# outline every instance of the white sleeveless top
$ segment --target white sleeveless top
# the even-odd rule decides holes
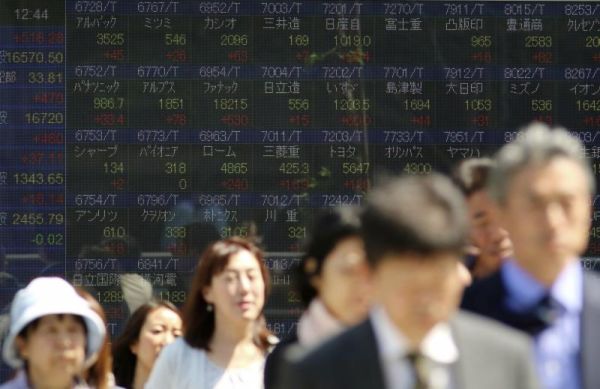
[[[245,368],[225,369],[217,365],[210,360],[204,350],[194,348],[188,345],[182,337],[176,340],[162,350],[145,385],[145,389],[235,389],[239,388],[258,389],[263,389],[264,360],[259,361]]]

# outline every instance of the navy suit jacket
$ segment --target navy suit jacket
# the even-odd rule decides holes
[[[583,308],[581,320],[581,348],[580,352],[581,364],[581,381],[584,389],[595,389],[600,388],[600,370],[598,366],[600,359],[600,336],[597,329],[600,324],[600,277],[595,273],[584,271],[583,284]],[[522,329],[514,319],[515,315],[506,308],[505,303],[507,296],[507,291],[500,272],[497,272],[488,277],[476,282],[465,291],[462,304],[463,309],[491,318],[518,329]]]

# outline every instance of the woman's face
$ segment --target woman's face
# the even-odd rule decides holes
[[[182,334],[182,321],[179,315],[175,312],[165,307],[158,307],[148,314],[140,332],[137,342],[131,346],[131,352],[137,356],[137,363],[142,365],[149,370],[153,367],[155,361],[159,353],[163,347],[172,342]]]
[[[228,263],[222,272],[212,277],[211,285],[205,288],[204,297],[206,301],[214,306],[215,315],[225,320],[235,322],[255,321],[261,314],[265,301],[265,284],[257,258],[250,252],[244,249],[232,255],[229,259]]]
[[[313,278],[313,286],[317,289],[319,297],[331,313],[339,320],[348,325],[356,324],[365,318],[368,311],[370,296],[368,274],[368,267],[362,239],[356,236],[352,236],[339,241],[325,259],[322,266],[321,273]]]
[[[22,359],[27,361],[30,376],[36,383],[41,379],[51,387],[69,386],[75,377],[82,372],[85,358],[86,338],[85,326],[78,317],[69,314],[61,315],[54,315],[43,316],[34,328],[29,329],[25,336],[19,336],[16,341]]]

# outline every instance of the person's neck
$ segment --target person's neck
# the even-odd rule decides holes
[[[216,318],[215,325],[215,331],[210,342],[210,354],[212,360],[223,367],[238,367],[247,365],[255,360],[260,351],[253,341],[254,337],[254,329],[255,323],[251,322],[252,321],[236,323]]]
[[[529,263],[517,262],[521,268],[522,267],[526,271],[539,283],[546,288],[550,288],[558,278],[561,273],[570,265],[571,261],[567,260],[562,263],[558,264],[548,264],[548,266],[540,266],[536,264],[528,267]]]
[[[315,301],[316,304],[320,304],[323,308],[323,312],[327,315],[328,315],[328,319],[332,320],[344,326],[349,326],[356,323],[345,323],[342,318],[341,318],[326,304],[324,300],[317,298]],[[310,310],[310,305],[309,308]]]
[[[71,389],[73,386],[73,379],[69,378],[64,380],[53,380],[46,375],[40,372],[36,372],[33,370],[27,371],[27,377],[28,383],[31,388],[40,389]]]
[[[473,277],[478,279],[487,277],[499,269],[499,265],[494,265],[483,262],[476,262],[472,272]]]
[[[416,333],[411,333],[404,331],[403,332],[403,333],[408,343],[408,348],[411,350],[415,351],[420,349],[420,346],[424,339],[426,335],[426,333],[422,333],[420,332]]]
[[[149,377],[150,373],[150,369],[140,363],[136,363],[135,373],[134,375],[134,379],[132,383],[132,389],[143,389],[146,382]]]
[[[235,322],[217,318],[216,316],[215,321],[215,330],[211,342],[211,348],[214,346],[229,348],[234,349],[238,344],[251,343],[253,342],[254,328],[255,324],[251,321],[245,321]]]

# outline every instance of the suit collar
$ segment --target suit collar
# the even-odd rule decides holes
[[[504,261],[500,270],[507,294],[506,303],[510,309],[516,312],[523,312],[528,310],[538,302],[544,295],[548,294],[565,309],[573,314],[580,314],[582,307],[582,270],[579,260],[575,259],[566,265],[560,273],[549,289],[544,286],[526,271],[517,264],[513,259]]]
[[[378,350],[377,341],[371,320],[369,318],[349,331],[355,331],[356,335],[354,338],[356,340],[355,347],[355,351],[360,353],[363,357],[364,363],[362,363],[358,369],[354,369],[354,373],[359,375],[356,378],[356,383],[360,383],[367,377],[369,383],[363,387],[382,388],[386,388],[381,359]],[[362,387],[357,384],[357,387]],[[347,373],[352,374],[352,372]]]

